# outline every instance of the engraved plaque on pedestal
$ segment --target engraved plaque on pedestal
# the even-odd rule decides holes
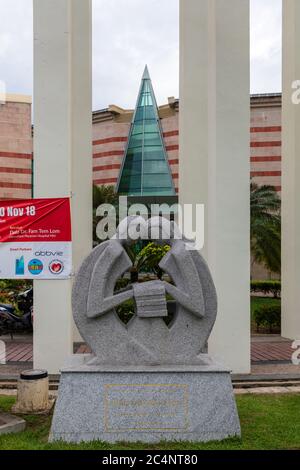
[[[189,412],[188,407],[189,399],[188,395],[189,391],[187,385],[177,384],[172,385],[168,384],[129,384],[123,385],[113,384],[109,384],[105,386],[104,396],[105,420],[105,432],[112,432],[143,431],[179,432],[186,431],[189,426]]]

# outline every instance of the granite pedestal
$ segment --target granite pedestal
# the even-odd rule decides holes
[[[58,399],[55,410],[50,437],[51,441],[61,440],[75,443],[99,440],[114,443],[120,441],[154,443],[162,441],[195,441],[202,442],[223,439],[234,436],[240,436],[240,426],[231,382],[230,371],[208,360],[203,362],[204,365],[188,366],[115,366],[91,365],[89,355],[76,355],[62,371]]]

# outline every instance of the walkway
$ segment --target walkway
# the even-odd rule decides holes
[[[292,348],[292,342],[277,335],[258,335],[252,337],[251,344],[251,361],[253,365],[257,364],[274,362],[279,363],[291,363],[292,359],[292,354],[295,352]]]
[[[270,335],[266,336],[255,336],[252,338],[251,351],[251,361],[253,365],[260,365],[272,363],[275,364],[284,364],[291,363],[291,358],[294,351],[291,346],[292,342],[275,335]],[[31,338],[18,336],[13,340],[5,338],[6,350],[6,363],[29,363],[33,361],[32,343]],[[79,345],[73,349],[75,349],[75,353],[80,353],[80,354],[89,352],[88,348],[84,345]],[[4,359],[4,358],[0,356],[0,361]]]

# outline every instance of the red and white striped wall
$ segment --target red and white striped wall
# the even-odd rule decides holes
[[[250,149],[251,174],[252,180],[259,185],[273,185],[279,193],[281,189],[281,95],[261,95],[252,97],[251,104]],[[98,184],[115,185],[117,181],[126,146],[130,124],[121,124],[112,120],[94,124],[94,183]],[[178,167],[179,159],[179,135],[178,112],[175,115],[161,119],[165,144],[175,187],[178,192],[179,171]]]
[[[270,98],[257,96],[252,98],[251,117],[250,140],[251,176],[254,182],[260,185],[273,185],[279,193],[281,190],[281,152],[282,148],[281,125],[281,99],[280,95],[271,95]]]
[[[29,198],[32,193],[32,158],[31,104],[29,97],[11,96],[10,100],[0,106],[0,199]],[[281,192],[281,95],[255,95],[251,99],[250,150],[251,174],[253,181],[260,185],[266,184],[274,186],[277,191]],[[105,110],[97,113],[97,119],[94,119],[93,130],[93,180],[96,185],[116,185],[126,147],[131,122],[120,122]],[[175,187],[178,193],[179,171],[179,133],[178,112],[170,112],[167,117],[163,117],[161,121],[166,149]]]
[[[6,103],[0,105],[0,199],[17,199],[30,198],[32,193],[32,143],[31,120],[31,98],[17,95],[8,95]]]

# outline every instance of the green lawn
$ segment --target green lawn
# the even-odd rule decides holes
[[[253,316],[255,309],[265,305],[271,306],[276,305],[274,306],[281,305],[281,299],[278,299],[270,297],[263,297],[251,296],[251,321],[252,333],[256,333],[256,325]]]
[[[242,439],[231,439],[218,443],[201,444],[197,443],[163,443],[155,445],[133,444],[122,443],[115,445],[111,445],[99,442],[79,445],[70,445],[62,443],[48,444],[47,440],[51,421],[51,417],[37,416],[26,416],[27,428],[24,432],[14,435],[0,436],[0,450],[31,450],[77,449],[112,450],[140,449],[155,450],[210,450],[247,449],[251,450],[282,449],[300,449],[300,394],[285,394],[283,395],[241,395],[237,397],[237,401],[242,428]],[[15,400],[13,397],[0,397],[0,410],[9,411]]]

